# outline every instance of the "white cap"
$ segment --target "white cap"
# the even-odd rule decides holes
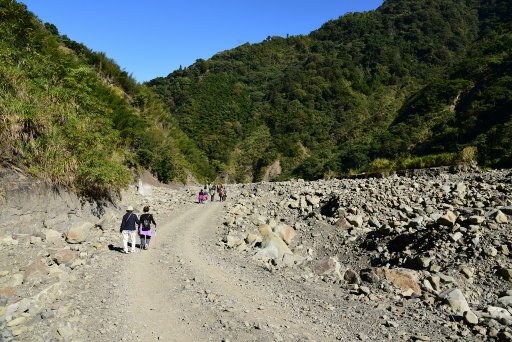
[[[128,206],[126,210],[129,211],[133,211],[134,210],[133,206]]]

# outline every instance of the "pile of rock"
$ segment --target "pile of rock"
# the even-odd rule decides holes
[[[3,232],[0,241],[1,248],[0,269],[0,335],[2,341],[8,341],[19,338],[24,335],[30,336],[37,335],[43,331],[48,334],[52,327],[59,324],[58,319],[66,316],[66,314],[52,307],[53,303],[71,289],[84,271],[83,266],[90,267],[101,250],[107,248],[106,242],[110,234],[114,232],[113,227],[117,226],[119,217],[117,213],[107,210],[101,219],[94,223],[86,221],[68,223],[68,227],[63,232],[50,228],[43,228],[33,234],[10,232]],[[56,329],[60,337],[69,338],[70,330],[61,327]],[[58,223],[60,229],[62,224]]]
[[[293,267],[298,281],[327,281],[339,285],[366,300],[371,296],[385,296],[408,298],[421,301],[448,321],[458,316],[453,329],[461,336],[472,333],[493,338],[510,335],[507,292],[511,289],[509,281],[512,276],[510,262],[512,243],[512,172],[499,171],[413,176],[308,182],[300,181],[243,185],[239,187],[240,194],[237,202],[225,217],[226,248],[232,248],[278,269]]]

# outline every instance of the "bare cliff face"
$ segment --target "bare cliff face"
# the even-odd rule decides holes
[[[61,187],[54,187],[42,181],[9,169],[0,169],[0,232],[16,234],[33,234],[40,233],[42,228],[50,228],[62,232],[73,222],[90,221],[94,223],[104,213],[107,203],[91,202],[81,199],[75,194]]]

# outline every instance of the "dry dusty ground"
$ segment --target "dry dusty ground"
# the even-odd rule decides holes
[[[441,340],[448,332],[438,323],[416,313],[408,315],[408,306],[421,305],[413,302],[398,303],[352,301],[347,292],[335,287],[319,284],[300,283],[275,274],[262,264],[226,250],[220,242],[222,218],[229,201],[209,203],[202,205],[189,203],[171,213],[162,213],[158,218],[158,234],[149,250],[126,255],[114,250],[105,253],[95,268],[91,270],[83,284],[84,292],[74,299],[81,310],[83,327],[76,340],[97,341],[110,341],[117,339],[128,341],[301,341],[408,340],[417,336],[428,335],[433,340]],[[392,320],[395,314],[400,316],[400,325],[384,323]],[[118,247],[120,241],[113,240]]]

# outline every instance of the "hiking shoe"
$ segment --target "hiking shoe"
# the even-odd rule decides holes
[[[149,246],[148,245],[144,245],[144,250],[147,250]]]

